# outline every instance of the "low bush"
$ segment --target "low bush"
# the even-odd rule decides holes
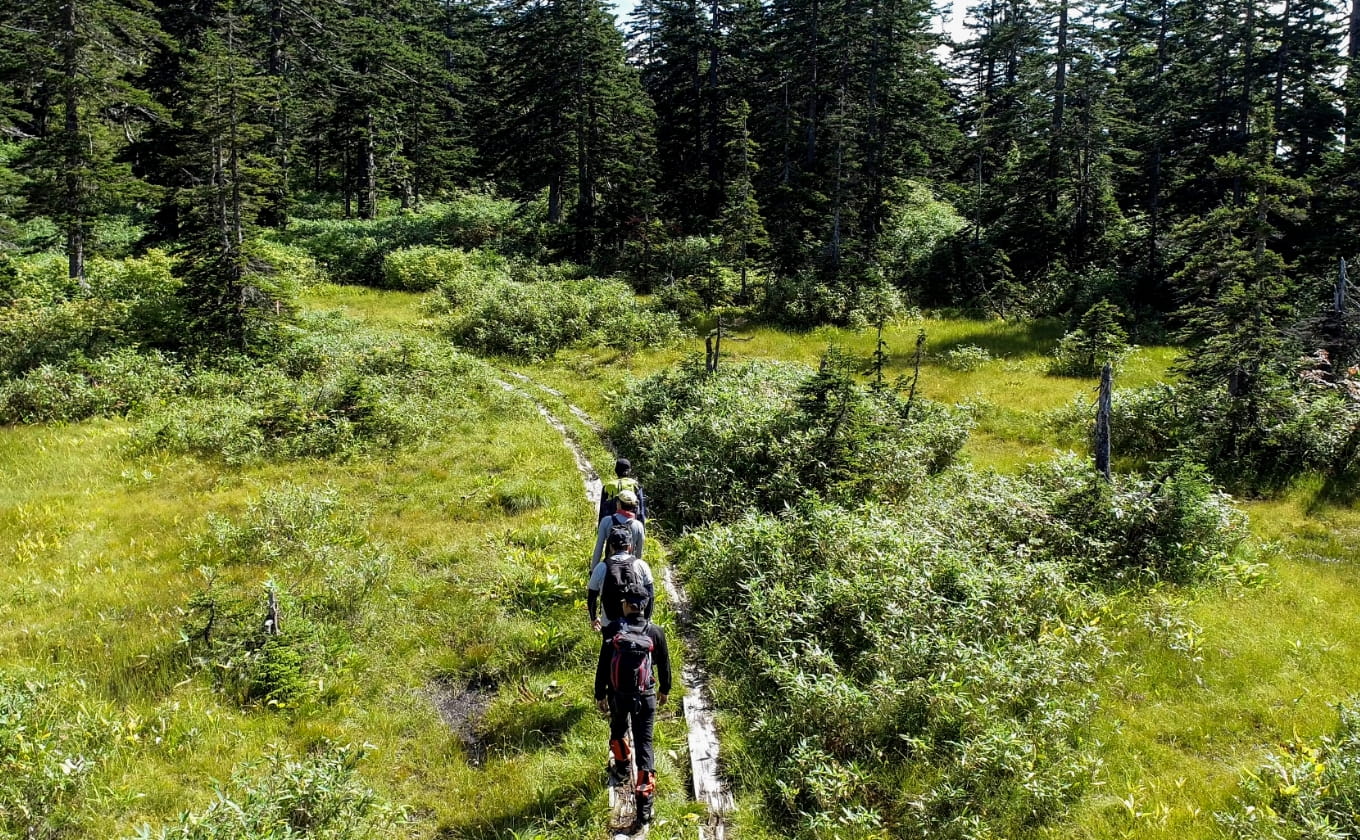
[[[961,372],[970,372],[978,370],[984,365],[992,361],[992,355],[984,348],[969,343],[951,348],[944,352],[942,359],[944,366],[951,370]]]
[[[65,703],[62,686],[34,681],[20,681],[9,675],[0,680],[0,835],[47,840],[75,835],[76,813],[85,784],[101,755],[108,747],[109,724],[99,714],[82,705]]]
[[[534,359],[545,358],[564,348],[586,344],[610,347],[624,351],[667,345],[680,337],[679,323],[673,315],[655,311],[638,303],[630,287],[618,280],[594,279],[528,283],[505,279],[498,272],[481,270],[462,274],[440,285],[440,309],[446,314],[445,329],[456,344],[480,353]]]
[[[1020,543],[1005,548],[985,521],[962,520],[949,503],[927,503],[906,514],[874,506],[849,509],[808,504],[778,516],[750,513],[730,526],[709,526],[682,539],[675,551],[701,619],[700,631],[719,703],[749,726],[736,772],[742,784],[757,794],[784,837],[897,836],[961,838],[1019,836],[1057,814],[1089,780],[1093,761],[1076,746],[1095,702],[1091,667],[1103,648],[1091,598],[1069,582],[1063,564],[1031,557]]]
[[[1360,453],[1360,383],[1360,379],[1348,374],[1338,382],[1313,377],[1306,366],[1292,381],[1264,390],[1249,402],[1223,391],[1206,391],[1184,385],[1159,385],[1129,391],[1115,390],[1112,401],[1111,444],[1114,455],[1202,465],[1214,479],[1233,490],[1253,494],[1277,493],[1302,473],[1313,471],[1331,475],[1355,471]],[[1073,441],[1089,439],[1095,411],[1088,399],[1080,398],[1052,415],[1052,422]]]
[[[466,249],[493,248],[500,253],[538,256],[539,222],[521,212],[515,202],[479,193],[466,193],[445,202],[426,205],[419,213],[405,212],[373,220],[345,219],[313,219],[296,221],[281,238],[300,247],[313,256],[336,282],[391,288],[415,288],[403,285],[406,279],[402,274],[390,275],[383,269],[386,256],[397,250],[419,247]]]
[[[444,282],[458,283],[459,276],[489,274],[506,275],[508,261],[496,253],[488,251],[466,251],[428,246],[419,246],[395,251],[385,257],[383,265],[384,287],[412,291],[431,291]]]
[[[761,310],[764,317],[773,322],[795,327],[811,327],[830,324],[859,328],[902,313],[906,307],[900,292],[879,273],[871,273],[856,283],[844,278],[830,281],[813,272],[804,272],[793,275],[775,275],[768,281]]]
[[[1227,836],[1244,840],[1305,840],[1355,837],[1360,831],[1360,707],[1353,699],[1339,707],[1340,721],[1335,733],[1315,743],[1290,743],[1284,750],[1271,754],[1263,766],[1243,778],[1242,791],[1233,809],[1216,814],[1217,821]]]
[[[341,508],[336,492],[284,486],[263,494],[237,519],[209,515],[207,530],[193,542],[184,559],[203,574],[204,586],[189,600],[181,635],[192,665],[211,677],[217,690],[241,706],[290,708],[322,698],[323,685],[336,683],[336,674],[344,669],[351,631],[374,606],[372,602],[389,576],[394,560],[387,547],[370,539],[361,517]],[[266,626],[270,596],[276,599],[278,622]],[[262,570],[270,576],[260,587],[252,570]]]
[[[175,825],[154,829],[147,825],[137,832],[133,840],[302,840],[307,837],[328,840],[359,840],[387,836],[394,828],[400,814],[362,781],[357,771],[364,751],[350,746],[338,747],[326,744],[317,752],[303,759],[274,755],[265,762],[238,767],[231,784],[219,789],[214,800],[203,811],[182,813]]]
[[[612,436],[643,465],[645,484],[657,497],[669,500],[663,516],[675,527],[731,518],[748,509],[777,511],[811,493],[841,500],[894,497],[947,466],[964,443],[971,423],[964,415],[918,397],[910,404],[892,392],[876,393],[855,383],[854,360],[833,349],[815,371],[799,365],[763,362],[724,366],[711,375],[695,360],[636,383],[623,398]]]
[[[483,362],[452,352],[436,340],[402,337],[322,317],[306,320],[307,331],[268,365],[248,360],[219,360],[221,367],[196,371],[185,382],[182,394],[141,411],[132,444],[137,451],[184,452],[242,463],[265,458],[344,457],[422,440],[457,418],[482,409],[478,396],[493,389],[493,379]]]
[[[185,382],[183,369],[155,351],[143,354],[124,348],[89,361],[79,356],[61,365],[44,365],[28,371],[19,378],[0,383],[0,424],[83,420],[90,417],[127,414],[154,400],[166,398],[179,392]]]

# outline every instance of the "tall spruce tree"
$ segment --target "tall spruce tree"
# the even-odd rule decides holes
[[[85,264],[95,221],[107,213],[126,210],[151,195],[122,156],[131,139],[158,117],[154,102],[132,83],[132,76],[163,35],[153,18],[153,6],[145,0],[4,0],[0,5],[0,27],[7,39],[16,36],[26,61],[20,66],[10,65],[7,76],[22,75],[25,93],[8,111],[17,131],[33,138],[18,166],[28,179],[28,212],[51,218],[63,234],[70,276],[84,282]]]
[[[198,48],[187,54],[186,97],[178,117],[186,139],[179,165],[192,176],[190,183],[175,194],[184,228],[177,273],[184,279],[181,293],[188,315],[187,343],[201,350],[228,347],[240,352],[258,352],[273,344],[276,326],[290,314],[290,302],[271,292],[270,268],[251,255],[259,211],[280,175],[270,151],[270,111],[277,98],[239,9],[238,0],[217,0],[206,12],[206,24]]]
[[[547,190],[548,221],[566,226],[566,250],[579,261],[602,257],[601,250],[618,251],[634,229],[652,215],[652,177],[655,149],[653,111],[634,69],[626,65],[622,37],[600,0],[514,0],[502,8],[493,58],[502,106],[490,153],[506,186],[526,199]]]

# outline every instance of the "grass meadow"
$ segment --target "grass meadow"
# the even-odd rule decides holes
[[[602,833],[605,726],[588,704],[594,645],[580,604],[593,518],[570,453],[525,398],[498,390],[473,417],[453,417],[432,441],[383,455],[236,465],[186,456],[133,456],[128,445],[135,419],[0,429],[0,678],[41,684],[51,705],[90,721],[99,745],[77,796],[57,804],[70,836],[126,838],[205,806],[239,771],[277,755],[304,756],[332,743],[369,744],[359,768],[364,781],[398,809],[401,837],[579,837]],[[1353,560],[1360,545],[1360,513],[1334,488],[1304,481],[1278,500],[1247,500],[1261,572],[1256,583],[1110,594],[1103,620],[1114,642],[1100,674],[1101,706],[1088,735],[1102,762],[1093,785],[1065,818],[1041,831],[1047,839],[1215,837],[1214,812],[1229,806],[1241,780],[1271,748],[1317,737],[1335,726],[1335,705],[1360,684],[1360,583]],[[235,702],[220,689],[224,678],[191,658],[186,640],[208,567],[263,613],[265,585],[325,589],[327,568],[280,553],[278,562],[231,562],[213,554],[214,523],[257,523],[270,500],[288,494],[329,499],[326,515],[385,564],[341,629],[342,642],[298,702],[275,707]],[[963,453],[976,465],[1009,472],[1074,446],[1057,436],[1047,414],[1094,392],[1094,381],[1050,376],[1046,364],[1062,326],[926,318],[902,321],[888,329],[889,377],[910,376],[917,330],[928,335],[918,388],[926,397],[970,406],[977,425]],[[703,350],[693,341],[661,352],[566,351],[541,364],[503,364],[563,393],[562,400],[517,382],[548,405],[599,465],[610,456],[567,403],[608,422],[614,397],[632,380]],[[824,329],[800,334],[755,327],[724,343],[729,355],[813,362],[833,342],[868,360],[874,332]],[[309,291],[306,305],[397,328],[418,330],[427,321],[418,295],[322,285]],[[657,744],[664,795],[656,838],[692,837],[698,809],[684,802],[684,732],[674,704],[664,713]],[[1174,348],[1143,346],[1128,361],[1116,385],[1142,386],[1171,376]],[[744,722],[728,718],[729,745],[739,743]],[[265,529],[264,544],[294,545]]]
[[[1267,751],[1318,738],[1336,728],[1336,706],[1360,684],[1360,572],[1352,561],[1360,554],[1360,511],[1322,482],[1305,480],[1278,500],[1239,500],[1251,519],[1260,580],[1254,584],[1161,589],[1147,594],[1112,593],[1103,620],[1115,641],[1100,676],[1101,705],[1088,736],[1101,761],[1095,782],[1067,817],[1040,831],[1043,838],[1207,838],[1221,836],[1212,814],[1230,806],[1244,774],[1256,770]],[[1008,472],[1082,445],[1061,438],[1047,415],[1079,398],[1094,403],[1096,381],[1048,375],[1048,360],[1063,327],[1051,322],[1017,324],[946,318],[907,319],[885,330],[891,377],[911,376],[916,332],[927,333],[918,390],[929,398],[971,406],[977,424],[963,452],[974,465]],[[562,353],[554,364],[525,367],[534,377],[564,391],[572,401],[603,418],[627,381],[703,351],[701,339],[685,347],[652,354]],[[825,328],[803,333],[759,328],[738,331],[722,347],[733,358],[773,358],[814,364],[829,344],[839,345],[868,360],[877,340],[874,331]],[[1175,347],[1139,347],[1117,374],[1116,387],[1138,387],[1174,379]],[[950,354],[963,346],[983,348],[986,359],[964,370]],[[742,721],[727,720],[728,730],[740,730]]]
[[[211,803],[217,790],[239,794],[232,776],[258,774],[271,756],[308,756],[331,744],[366,745],[359,774],[397,813],[398,835],[413,837],[579,837],[603,829],[606,726],[590,703],[595,641],[582,603],[594,522],[572,455],[527,400],[497,391],[475,418],[455,420],[428,444],[345,460],[305,459],[241,467],[185,456],[132,456],[128,445],[135,420],[0,428],[0,675],[5,680],[39,685],[47,708],[90,723],[89,765],[73,795],[46,803],[63,836],[130,838],[144,825],[156,829]],[[208,567],[262,619],[266,584],[325,595],[336,574],[326,536],[383,563],[338,629],[332,657],[307,673],[300,701],[275,705],[236,702],[220,688],[231,660],[196,664],[186,640]],[[663,793],[657,836],[677,838],[694,817],[683,796],[684,732],[676,703],[666,709],[657,732]],[[323,286],[309,303],[396,325],[418,321],[415,298]],[[325,538],[298,543],[266,514],[270,498],[326,499],[315,528]],[[257,529],[257,552],[277,560],[241,562],[214,555],[213,528],[224,522]]]

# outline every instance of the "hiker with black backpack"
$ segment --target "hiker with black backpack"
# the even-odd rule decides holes
[[[622,614],[606,628],[595,675],[595,699],[599,709],[609,715],[611,763],[609,770],[610,786],[619,787],[628,780],[630,757],[634,757],[636,769],[634,788],[637,815],[631,831],[637,831],[651,823],[656,779],[652,739],[656,708],[665,704],[671,689],[671,669],[665,632],[643,615],[643,605],[650,602],[649,594],[638,586],[624,592],[616,607]],[[633,756],[625,738],[631,727]]]
[[[648,564],[632,552],[631,532],[624,526],[615,525],[607,535],[608,555],[593,566],[587,588],[587,606],[592,628],[598,630],[622,617],[620,604],[626,592],[633,590],[643,593],[645,600],[641,606],[645,619],[650,619],[653,608],[655,587],[652,573]],[[604,614],[604,622],[600,619],[597,610],[597,601]]]
[[[631,462],[625,458],[617,458],[615,466],[616,478],[603,482],[601,492],[598,519],[604,519],[617,512],[619,495],[624,491],[629,491],[637,497],[636,516],[642,523],[646,522],[646,498],[640,483],[632,474]]]
[[[597,540],[591,559],[592,570],[601,561],[606,543],[612,531],[622,531],[627,534],[632,554],[639,558],[643,557],[645,534],[645,528],[637,513],[639,500],[636,494],[629,490],[622,490],[617,497],[618,510],[599,521],[597,532]]]

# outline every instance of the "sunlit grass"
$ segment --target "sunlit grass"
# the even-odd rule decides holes
[[[98,759],[79,818],[82,837],[128,837],[143,823],[162,824],[185,810],[202,809],[237,767],[276,754],[304,755],[327,742],[372,745],[363,778],[411,816],[402,836],[500,837],[532,825],[554,836],[575,837],[603,823],[605,726],[589,703],[595,640],[578,601],[535,615],[513,604],[510,584],[547,562],[583,591],[594,518],[569,451],[527,401],[512,401],[513,409],[443,428],[431,443],[382,456],[259,464],[244,468],[188,457],[134,458],[126,447],[133,421],[98,421],[74,425],[0,428],[0,623],[0,675],[51,680],[70,701],[98,709],[107,719],[109,748]],[[180,638],[188,598],[202,586],[193,548],[210,514],[238,517],[267,491],[285,485],[330,490],[394,556],[393,568],[352,636],[348,664],[335,671],[321,701],[281,711],[234,707],[184,660]],[[442,680],[460,681],[476,667],[504,668],[495,699],[505,719],[526,721],[526,729],[500,731],[480,769],[469,765],[461,738],[439,717],[429,693]],[[346,310],[395,325],[418,323],[417,296],[325,286],[312,292],[311,305]],[[671,709],[658,729],[663,791],[659,837],[673,836],[684,811],[683,728]],[[543,631],[555,628],[567,646],[519,665]],[[263,599],[263,583],[275,570],[251,567],[232,571]]]

